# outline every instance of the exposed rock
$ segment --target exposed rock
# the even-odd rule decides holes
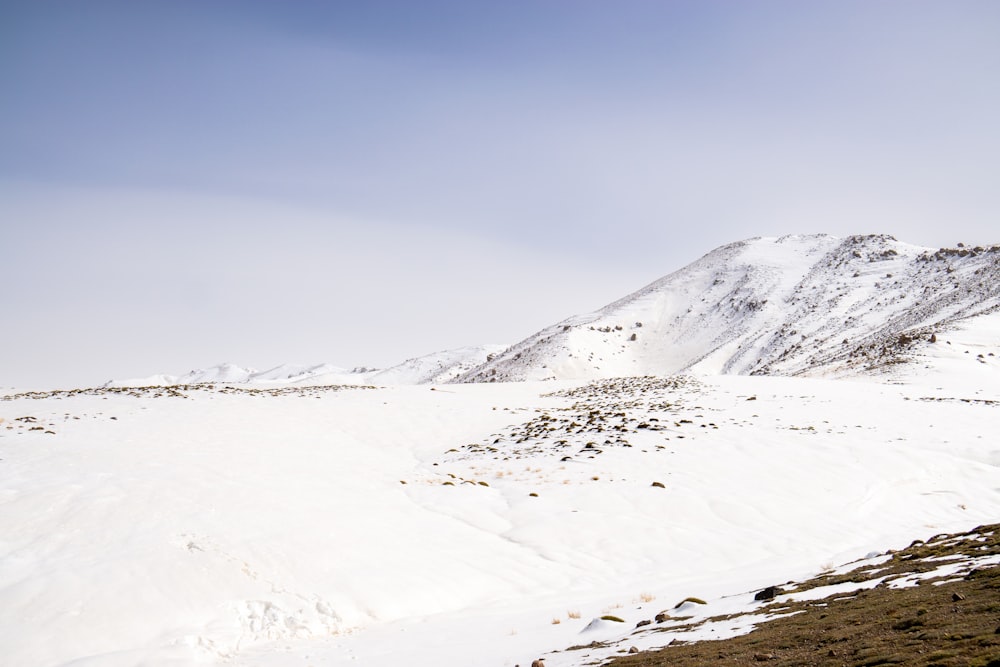
[[[754,601],[764,601],[773,599],[782,592],[780,588],[775,586],[770,586],[758,592],[754,597]]]

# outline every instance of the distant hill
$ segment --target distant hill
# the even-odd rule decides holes
[[[110,381],[106,387],[227,383],[261,386],[358,384],[420,384],[602,378],[694,372],[711,374],[852,376],[898,370],[902,361],[951,363],[955,356],[977,351],[975,346],[934,347],[937,336],[960,330],[970,341],[1000,342],[1000,245],[931,249],[903,243],[888,235],[837,237],[826,235],[796,235],[777,238],[755,238],[722,246],[693,263],[597,311],[569,318],[542,330],[512,346],[486,345],[438,352],[410,359],[386,369],[287,364],[263,371],[227,363],[182,374]]]
[[[372,369],[363,367],[347,369],[328,364],[306,365],[284,364],[265,371],[225,363],[207,368],[193,370],[181,375],[160,374],[142,378],[115,380],[105,383],[106,387],[162,386],[206,384],[244,384],[257,387],[351,384],[426,384],[445,383],[485,362],[488,356],[506,349],[504,345],[485,345],[438,352],[410,359],[386,369]]]
[[[580,379],[684,372],[794,375],[871,373],[906,359],[908,354],[937,338],[935,334],[1000,309],[1000,245],[931,249],[903,243],[888,235],[837,237],[825,235],[799,235],[776,238],[756,238],[719,247],[692,264],[594,312],[569,318],[531,336],[457,378],[456,382],[495,382],[550,379]]]

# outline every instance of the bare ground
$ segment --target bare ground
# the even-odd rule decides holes
[[[937,536],[892,554],[892,560],[877,567],[864,566],[842,575],[820,577],[783,588],[787,594],[827,585],[857,582],[860,588],[852,593],[839,593],[821,600],[790,602],[780,597],[754,613],[782,613],[778,619],[762,623],[749,634],[724,640],[671,645],[660,650],[626,655],[605,663],[613,667],[665,667],[724,664],[737,665],[861,667],[892,664],[946,667],[1000,667],[1000,566],[995,561],[1000,560],[1000,525],[990,525],[962,534]],[[951,562],[958,569],[946,574],[937,569]]]

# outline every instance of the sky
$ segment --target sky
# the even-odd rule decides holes
[[[570,315],[595,310],[731,241],[795,233],[889,233],[906,242],[935,247],[1000,241],[1000,2],[696,0],[582,0],[299,2],[294,1],[0,1],[0,387],[77,387],[232,362],[262,370],[285,362],[384,367],[424,353],[470,345],[512,343]]]

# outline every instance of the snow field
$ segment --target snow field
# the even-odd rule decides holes
[[[192,390],[183,397],[115,394],[1,401],[0,426],[0,650],[13,665],[232,664],[250,665],[333,664],[395,665],[404,654],[412,665],[524,665],[545,653],[549,666],[580,664],[581,652],[548,652],[629,634],[635,623],[694,595],[709,603],[688,613],[710,615],[749,603],[753,591],[910,542],[913,538],[994,521],[1000,507],[994,434],[1000,396],[988,386],[967,384],[960,390],[927,385],[725,376],[658,380],[390,387],[269,396]],[[609,613],[627,622],[602,621],[584,633],[592,620]]]

